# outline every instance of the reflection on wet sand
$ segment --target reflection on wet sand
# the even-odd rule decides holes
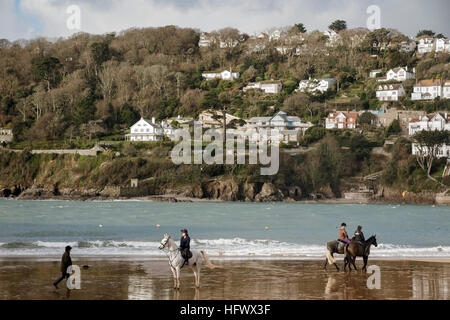
[[[81,290],[67,291],[61,284],[61,289],[55,290],[50,283],[58,276],[58,262],[23,261],[0,261],[0,299],[138,299],[164,300],[241,299],[347,299],[449,299],[450,273],[450,264],[437,262],[393,261],[369,261],[381,268],[381,290],[371,290],[365,285],[370,274],[354,271],[350,273],[321,270],[321,261],[213,261],[218,268],[211,270],[203,267],[201,289],[194,289],[194,277],[190,272],[182,271],[181,291],[173,291],[171,273],[166,261],[117,261],[111,260],[89,261],[90,268],[81,272]],[[74,263],[85,264],[87,262],[74,258]]]

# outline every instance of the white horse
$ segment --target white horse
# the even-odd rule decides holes
[[[159,249],[162,250],[166,249],[168,251],[165,251],[168,257],[171,270],[173,274],[174,282],[174,289],[180,289],[180,272],[182,267],[185,260],[182,256],[180,249],[173,239],[166,233],[160,244]],[[205,261],[210,269],[214,269],[215,267],[209,260],[205,252],[201,251],[192,250],[192,257],[186,265],[190,266],[193,271],[195,278],[195,287],[198,288],[200,287],[200,269],[201,257]]]

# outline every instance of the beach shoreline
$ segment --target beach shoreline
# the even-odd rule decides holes
[[[108,197],[98,196],[94,197],[88,196],[84,197],[80,196],[75,197],[59,196],[48,197],[44,196],[22,198],[16,197],[0,198],[6,200],[33,201],[63,201],[100,202],[129,201],[167,202],[177,203],[175,202],[196,203],[265,203],[263,202],[229,201],[217,199],[199,198],[180,196],[172,194],[168,194],[164,195],[157,195],[141,197]],[[271,201],[268,203],[281,203],[304,204],[345,204],[390,205],[405,205],[438,206],[447,206],[450,204],[438,203],[431,203],[427,201],[423,202],[417,202],[382,200],[372,200],[360,201],[341,198],[329,198],[331,199],[303,200],[295,200],[291,199],[282,201]]]
[[[183,268],[181,275],[181,291],[173,290],[172,276],[167,260],[149,261],[132,261],[96,259],[83,261],[76,257],[73,262],[81,267],[81,289],[68,291],[62,282],[57,291],[51,284],[59,275],[59,261],[9,260],[0,260],[0,300],[17,300],[21,299],[36,300],[173,300],[252,300],[256,299],[283,300],[325,300],[433,299],[446,300],[450,299],[450,266],[447,259],[426,262],[407,259],[397,260],[369,259],[369,266],[379,266],[381,278],[381,289],[368,289],[367,282],[373,271],[366,273],[359,271],[339,272],[332,266],[328,266],[326,271],[323,270],[323,261],[316,260],[300,261],[273,260],[231,261],[219,261],[212,259],[215,269],[209,269],[204,265],[201,270],[201,289],[194,288],[193,274],[189,268]],[[362,261],[357,260],[358,269],[362,267]],[[342,268],[342,262],[338,260],[338,265]]]

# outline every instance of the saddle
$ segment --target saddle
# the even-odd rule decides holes
[[[193,255],[191,251],[188,249],[184,250],[181,250],[181,254],[184,259],[185,259],[181,268],[183,268],[186,263],[187,261],[189,265],[189,259],[191,259]]]
[[[344,250],[344,249],[347,244],[347,243],[344,242],[338,239],[337,242],[338,242],[338,246],[337,248],[338,252],[342,252],[343,254]]]

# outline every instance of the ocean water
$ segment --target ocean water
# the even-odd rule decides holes
[[[0,257],[23,257],[38,256],[42,258],[59,258],[67,244],[73,246],[72,255],[96,258],[108,257],[154,259],[165,258],[165,254],[157,248],[165,232],[178,240],[180,228],[188,228],[191,238],[191,248],[206,250],[211,257],[227,259],[266,258],[299,259],[320,258],[324,256],[326,242],[337,238],[337,226],[346,221],[348,233],[352,234],[358,225],[362,225],[366,237],[376,234],[379,246],[371,249],[371,257],[450,257],[450,208],[412,205],[319,204],[291,203],[218,203],[209,202],[187,203],[169,203],[142,201],[110,201],[88,202],[66,201],[30,201],[0,200]]]

